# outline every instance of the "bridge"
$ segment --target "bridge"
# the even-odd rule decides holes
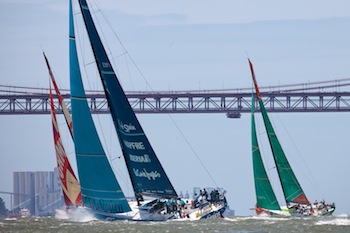
[[[238,88],[234,89],[208,90],[170,91],[125,92],[131,105],[135,112],[140,114],[179,113],[224,113],[230,118],[239,118],[242,113],[249,113],[251,110],[251,88]],[[268,112],[350,112],[350,78],[343,79],[309,83],[262,87],[260,88],[263,98],[264,103]],[[16,86],[0,85],[0,115],[43,114],[50,114],[49,93],[49,88],[20,87]],[[109,112],[107,101],[102,91],[85,91],[92,113],[99,114],[104,114]],[[70,99],[69,90],[63,89],[61,92],[65,102],[70,110]],[[56,96],[54,94],[56,113],[62,113]]]

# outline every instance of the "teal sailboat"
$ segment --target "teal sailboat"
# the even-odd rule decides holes
[[[200,219],[220,215],[226,208],[226,200],[222,193],[221,200],[216,205],[212,205],[208,202],[206,206],[186,206],[186,201],[180,199],[144,132],[123,90],[115,73],[99,36],[88,6],[86,0],[79,0],[79,5],[104,90],[112,118],[135,195],[135,201],[127,200],[111,167],[97,133],[86,98],[80,71],[75,38],[72,4],[70,0],[69,23],[69,29],[71,103],[74,139],[76,157],[81,189],[83,206],[99,217],[107,219],[156,220],[165,220],[184,217],[185,216],[192,219]],[[190,199],[187,203],[191,203]]]
[[[316,216],[330,215],[334,212],[335,208],[334,204],[327,204],[324,202],[311,204],[305,194],[289,163],[280,143],[265,109],[256,79],[253,67],[253,63],[248,59],[249,64],[257,98],[272,152],[285,200],[287,206],[281,207],[279,204],[272,188],[263,163],[260,152],[256,133],[254,113],[255,109],[255,98],[253,93],[252,104],[252,116],[251,120],[252,128],[252,145],[253,167],[257,202],[255,210],[258,214],[263,213],[285,215]]]

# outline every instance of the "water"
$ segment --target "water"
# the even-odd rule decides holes
[[[269,232],[273,233],[288,232],[306,232],[310,233],[315,232],[319,233],[326,232],[341,233],[350,232],[350,217],[346,215],[341,216],[316,218],[314,217],[307,218],[285,217],[230,217],[222,219],[215,219],[196,221],[184,221],[178,220],[163,222],[143,222],[121,221],[107,222],[101,221],[88,217],[71,220],[58,217],[48,218],[38,218],[0,219],[0,232],[12,233],[17,232],[45,233],[49,232],[58,233],[68,233],[113,232],[131,232],[135,233],[140,232],[150,233],[167,232],[171,233],[210,232],[218,232],[223,233],[227,232],[242,233],[252,233]]]

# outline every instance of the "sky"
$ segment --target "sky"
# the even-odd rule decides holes
[[[350,25],[350,4],[348,0],[279,2],[273,1],[210,1],[206,0],[196,1],[135,1],[103,0],[93,4],[96,10],[95,18],[103,25],[111,25],[114,31],[104,31],[104,39],[113,55],[121,83],[126,91],[208,90],[226,88],[244,88],[252,86],[247,57],[247,53],[254,65],[259,86],[275,86],[287,84],[305,83],[350,78],[350,33],[348,29]],[[242,114],[241,119],[229,119],[223,114],[174,114],[170,115],[154,114],[138,115],[138,117],[152,145],[177,191],[191,191],[193,187],[219,186],[226,189],[230,208],[235,210],[236,215],[254,215],[255,195],[252,170],[250,136],[250,114]],[[0,5],[0,85],[35,87],[48,87],[48,73],[42,54],[45,50],[61,89],[69,87],[68,40],[68,1],[40,0],[1,0]],[[270,115],[282,145],[310,201],[323,199],[337,205],[336,215],[350,214],[348,196],[350,189],[349,150],[350,113],[274,113]],[[12,172],[17,171],[52,171],[56,163],[52,136],[50,115],[1,115],[0,120],[0,191],[12,191]],[[105,145],[112,158],[121,154],[113,132],[111,120],[107,115],[94,115]],[[91,64],[91,52],[85,48],[87,39],[81,26],[76,32],[86,57],[83,72],[87,89],[101,89],[99,79]],[[271,179],[276,178],[261,119],[257,113],[258,125],[264,157]],[[74,150],[62,118],[62,137],[71,160],[74,165]],[[126,177],[123,160],[114,160],[113,165],[119,172],[117,176]],[[277,181],[272,181],[281,205],[284,201]],[[115,34],[123,44],[132,60],[128,58],[120,47]],[[126,195],[132,195],[130,187],[122,181]],[[210,177],[199,163],[198,157],[209,172]],[[8,206],[8,196],[0,194]],[[349,91],[349,87],[344,87],[342,91]]]

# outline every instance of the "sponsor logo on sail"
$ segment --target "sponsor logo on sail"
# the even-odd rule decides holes
[[[126,147],[130,149],[143,150],[145,149],[143,142],[131,142],[124,140],[124,143]]]
[[[128,133],[132,131],[136,130],[136,127],[130,123],[128,124],[126,124],[124,123],[119,120],[118,119],[118,123],[120,127],[123,131]]]
[[[150,159],[148,154],[144,154],[143,157],[141,154],[141,156],[129,154],[129,157],[131,161],[139,163],[150,163],[151,161],[151,159]]]
[[[144,177],[148,179],[149,180],[156,180],[154,179],[159,178],[162,176],[157,172],[159,171],[153,171],[149,172],[144,168],[143,170],[135,169],[135,168],[133,169],[135,176],[140,177]]]

